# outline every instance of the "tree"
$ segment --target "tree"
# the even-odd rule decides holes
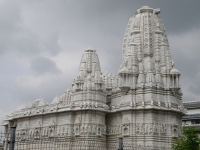
[[[199,150],[200,138],[198,136],[199,131],[200,133],[200,129],[198,129],[194,127],[190,127],[186,126],[188,127],[183,127],[182,132],[182,136],[179,137],[175,139],[174,140],[172,144],[172,149],[175,150]]]

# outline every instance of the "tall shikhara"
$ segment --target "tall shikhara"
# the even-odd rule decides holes
[[[145,5],[140,9],[136,13],[129,21],[125,33],[122,50],[122,56],[123,60],[118,72],[118,77],[108,73],[102,74],[100,64],[96,50],[90,49],[86,50],[81,59],[78,76],[74,80],[71,87],[64,94],[59,97],[54,98],[51,104],[46,103],[42,98],[36,100],[23,109],[8,115],[4,124],[6,129],[14,123],[12,122],[17,122],[17,138],[19,139],[30,134],[38,134],[45,137],[64,138],[69,140],[66,141],[67,149],[78,150],[82,149],[87,150],[116,150],[118,147],[118,141],[119,137],[123,137],[124,145],[124,149],[132,149],[136,150],[143,149],[161,150],[165,149],[167,150],[171,149],[171,143],[173,138],[178,137],[181,133],[181,118],[185,111],[182,102],[182,94],[179,82],[180,74],[178,70],[174,68],[174,63],[171,57],[168,40],[163,22],[158,15],[161,11],[158,9],[153,9]]]

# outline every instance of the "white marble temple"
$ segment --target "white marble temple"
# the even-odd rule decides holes
[[[123,137],[124,145],[124,149],[135,149],[169,150],[172,139],[179,136],[182,126],[181,118],[185,112],[182,102],[182,94],[179,82],[180,72],[174,68],[174,62],[171,57],[169,45],[164,25],[161,19],[158,15],[161,11],[158,9],[153,9],[147,6],[143,6],[142,8],[138,9],[135,15],[129,20],[125,33],[122,49],[122,63],[119,69],[117,77],[108,73],[102,74],[98,56],[96,50],[90,49],[85,50],[80,62],[79,73],[73,82],[71,87],[62,95],[54,98],[51,104],[47,104],[44,99],[40,98],[31,103],[28,103],[26,108],[12,113],[8,115],[4,122],[5,128],[12,126],[16,121],[17,129],[17,135],[24,136],[27,134],[41,135],[45,137],[64,137],[71,139],[71,143],[75,142],[74,146],[68,148],[75,150],[79,149],[92,150],[96,149],[107,150],[116,150],[118,147],[118,141],[119,137]]]

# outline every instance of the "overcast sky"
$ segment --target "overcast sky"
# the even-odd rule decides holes
[[[199,10],[200,6],[200,0],[183,0],[179,1],[169,0],[90,0],[0,0],[0,100],[0,121],[8,114],[13,111],[24,107],[29,101],[33,101],[41,96],[47,101],[51,102],[55,96],[60,96],[69,87],[73,80],[77,75],[80,59],[85,49],[95,47],[99,56],[102,72],[109,71],[116,75],[122,59],[121,58],[121,50],[123,38],[126,26],[130,17],[134,15],[137,9],[145,5],[155,8],[161,8],[161,16],[166,28],[169,40],[172,57],[175,63],[175,67],[181,72],[181,83],[184,101],[200,100],[200,14]]]

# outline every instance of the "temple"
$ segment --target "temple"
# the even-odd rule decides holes
[[[92,49],[87,49],[82,56],[80,63],[78,75],[74,80],[71,87],[62,95],[54,98],[50,105],[44,99],[40,98],[32,102],[27,104],[26,108],[12,113],[8,115],[3,124],[8,131],[9,126],[16,125],[16,131],[18,140],[24,138],[28,135],[41,136],[48,138],[54,137],[67,139],[68,145],[67,149],[74,150],[114,150],[118,149],[118,143],[119,137],[123,138],[124,149],[137,149],[170,150],[172,140],[181,134],[182,122],[182,117],[185,113],[182,101],[182,94],[179,82],[180,72],[176,69],[170,53],[169,45],[164,25],[159,15],[161,9],[154,9],[144,5],[142,8],[138,9],[133,17],[131,17],[126,28],[124,38],[122,49],[122,62],[119,68],[117,77],[107,73],[102,73],[98,56],[96,50]]]

